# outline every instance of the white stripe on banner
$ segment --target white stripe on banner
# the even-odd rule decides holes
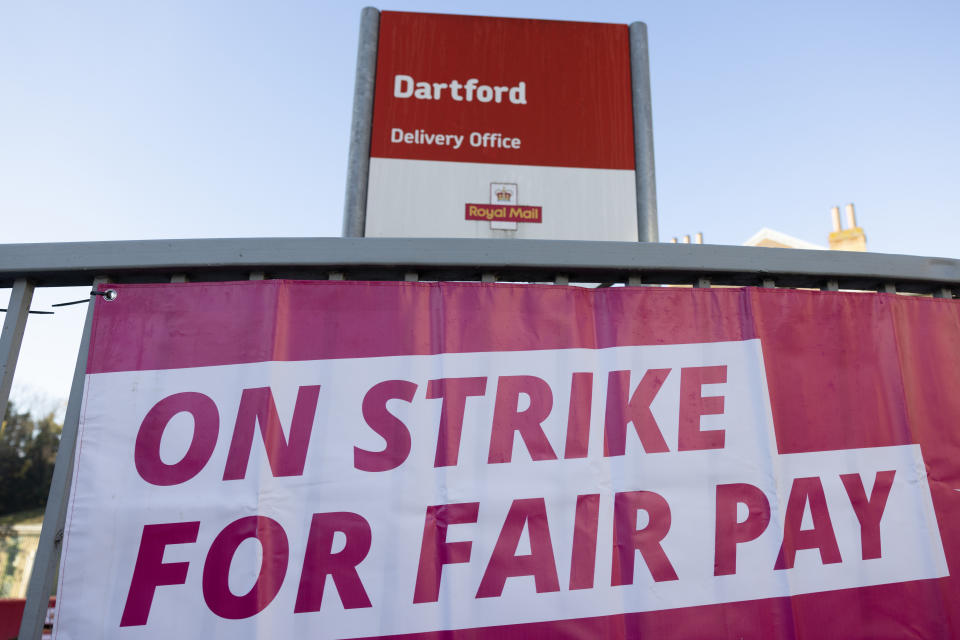
[[[759,340],[707,344],[454,354],[268,363],[89,375],[58,598],[58,638],[336,638],[487,626],[608,615],[792,595],[945,576],[947,569],[920,449],[916,445],[778,455],[776,444]],[[272,434],[272,460],[265,454],[264,433]],[[438,448],[443,410],[448,427]],[[269,419],[272,398],[278,420]]]

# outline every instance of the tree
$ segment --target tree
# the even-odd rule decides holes
[[[13,404],[9,402],[0,425],[0,515],[44,507],[49,490],[62,426],[55,421],[52,413],[36,420],[29,412],[19,413]]]

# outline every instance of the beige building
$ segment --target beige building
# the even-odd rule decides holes
[[[831,211],[833,230],[828,236],[828,245],[826,246],[809,242],[766,227],[759,230],[745,242],[743,246],[752,246],[772,248],[785,248],[815,250],[837,250],[866,252],[866,237],[863,229],[857,225],[854,206],[851,202],[845,206],[846,222],[846,229],[842,225],[839,207],[832,207]],[[696,233],[692,241],[695,244],[703,244],[703,233]],[[679,242],[691,244],[691,235],[685,235]],[[671,242],[678,243],[678,237],[672,237]]]
[[[24,598],[25,596],[33,563],[38,547],[41,525],[39,518],[34,521],[21,522],[11,525],[0,540],[0,598]]]
[[[744,246],[749,246],[819,250],[837,250],[866,252],[866,237],[863,229],[857,225],[854,206],[852,203],[845,206],[846,228],[843,228],[839,207],[833,207],[831,211],[833,231],[828,235],[828,246],[817,245],[768,228],[761,229],[745,242]]]

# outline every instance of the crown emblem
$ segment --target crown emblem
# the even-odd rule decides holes
[[[510,201],[512,197],[512,193],[508,190],[504,188],[502,188],[495,193],[497,200],[501,202],[506,201]]]

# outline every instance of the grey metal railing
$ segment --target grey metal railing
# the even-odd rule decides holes
[[[248,279],[252,273],[271,278],[325,278],[337,273],[348,279],[403,279],[406,273],[416,273],[424,280],[483,280],[485,274],[512,281],[554,281],[556,274],[565,274],[571,282],[618,283],[640,276],[644,284],[692,284],[702,277],[721,285],[758,286],[771,279],[775,286],[822,288],[833,282],[841,289],[877,290],[891,285],[899,292],[931,294],[943,289],[960,289],[960,260],[883,254],[688,244],[577,241],[342,238],[243,238],[0,245],[0,287],[10,287],[23,278],[36,286],[87,285],[99,274],[120,282],[163,282],[178,274],[191,281]]]
[[[703,287],[720,285],[861,290],[888,293],[909,293],[951,298],[960,292],[960,260],[880,254],[687,244],[506,240],[329,238],[253,238],[0,245],[0,287],[12,288],[0,338],[0,412],[5,410],[35,287],[95,285],[99,282],[163,282],[216,281],[275,278],[355,280],[457,280],[571,283],[596,283],[600,286],[682,284]],[[88,310],[64,422],[63,430],[19,637],[23,640],[39,639],[59,558],[76,440],[92,315]]]

